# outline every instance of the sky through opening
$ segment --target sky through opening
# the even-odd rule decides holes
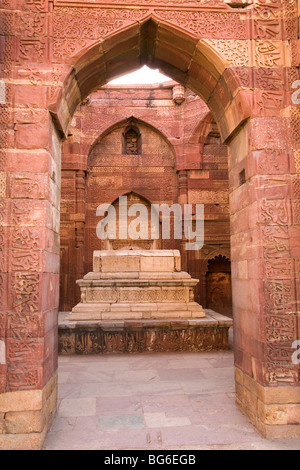
[[[122,76],[109,82],[108,84],[116,85],[135,84],[145,84],[162,83],[166,81],[170,81],[170,78],[160,73],[158,69],[154,70],[144,65],[142,68],[136,71]]]

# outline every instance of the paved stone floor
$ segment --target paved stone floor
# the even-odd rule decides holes
[[[59,391],[58,412],[44,443],[44,450],[126,450],[135,449],[168,450],[226,449],[235,450],[300,450],[300,438],[269,441],[263,438],[235,406],[233,371],[233,351],[228,351],[216,352],[184,353],[159,353],[126,355],[84,356],[59,356]]]

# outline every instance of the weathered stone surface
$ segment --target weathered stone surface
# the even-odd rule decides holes
[[[164,250],[160,251],[146,250],[121,250],[119,251],[95,251],[93,257],[93,272],[110,273],[132,273],[136,272],[141,273],[154,273],[161,272],[172,273],[180,270],[180,255],[179,251]]]
[[[298,390],[287,386],[278,388],[264,387],[256,382],[253,378],[242,372],[239,368],[235,368],[236,391],[237,403],[241,410],[260,431],[265,437],[270,439],[285,436],[286,437],[299,436],[299,405],[292,405],[300,400]]]
[[[287,424],[295,425],[299,425],[300,423],[300,405],[295,405],[297,406],[289,406],[287,409]]]
[[[158,271],[167,272],[173,272],[175,269],[175,258],[173,254],[171,256],[167,256],[165,250],[163,250],[161,256],[151,256],[151,251],[148,255],[147,251],[141,258],[141,262],[140,269],[143,272],[154,272]]]
[[[6,413],[5,418],[5,434],[21,434],[40,433],[43,431],[46,421],[45,416],[41,415],[39,411],[23,411],[19,412],[10,412]]]
[[[140,270],[140,258],[136,256],[125,257],[111,256],[108,252],[99,257],[94,255],[94,271],[96,272],[100,271],[101,272],[135,272]]]
[[[36,390],[13,392],[0,395],[0,450],[40,450],[47,432],[56,412],[57,400],[57,373],[53,376],[42,390]]]
[[[197,318],[205,316],[203,309],[199,304],[193,301],[194,297],[193,291],[198,282],[185,273],[176,272],[177,278],[173,279],[173,274],[180,266],[180,256],[178,251],[166,250],[135,250],[131,251],[121,250],[119,251],[94,251],[94,258],[95,280],[92,273],[77,282],[81,290],[81,302],[75,306],[69,316],[70,320],[104,320],[115,319],[124,320],[137,319],[180,318]],[[111,273],[111,278],[99,279],[98,272],[103,270]],[[128,279],[127,274],[137,271],[141,277]],[[160,269],[167,276],[155,276],[156,269]],[[146,279],[143,278],[143,272],[147,273]]]
[[[47,433],[45,428],[42,433],[18,434],[4,434],[0,436],[0,450],[40,450],[42,446]]]
[[[11,411],[16,412],[20,411],[41,410],[43,402],[43,395],[41,390],[31,390],[29,391],[25,391],[5,393],[0,395],[0,411],[6,413]]]
[[[207,311],[205,318],[183,319],[181,315],[178,319],[174,318],[148,319],[141,318],[139,309],[135,319],[126,320],[112,319],[110,313],[107,319],[92,321],[70,321],[67,314],[61,313],[59,323],[59,354],[87,354],[128,352],[183,351],[221,350],[229,348],[228,339],[228,331],[232,324],[232,320],[212,311]]]
[[[65,2],[25,1],[4,0],[1,11],[0,106],[0,327],[2,346],[0,389],[2,407],[22,407],[20,399],[9,394],[42,390],[57,369],[56,335],[59,288],[59,252],[62,258],[61,299],[67,295],[66,285],[74,283],[70,305],[77,303],[75,281],[92,269],[84,247],[90,254],[101,247],[96,234],[95,211],[100,202],[114,203],[121,194],[131,194],[132,198],[154,203],[206,203],[205,245],[200,253],[186,254],[183,241],[146,239],[134,244],[122,239],[107,242],[109,249],[181,249],[183,269],[200,281],[196,300],[205,299],[205,276],[209,261],[220,255],[230,259],[229,236],[231,240],[233,271],[233,308],[235,320],[235,358],[237,367],[255,383],[257,401],[250,397],[252,389],[244,377],[241,405],[265,435],[300,433],[298,424],[274,424],[287,404],[296,407],[286,422],[296,421],[299,390],[299,364],[292,361],[293,344],[299,337],[299,157],[300,142],[298,13],[296,1],[271,3],[258,0],[244,9],[222,2],[169,2],[164,6],[148,1],[140,5],[134,0],[125,3]],[[133,94],[123,107],[120,89],[104,90],[92,97],[88,114],[83,111],[85,97],[112,78],[139,67],[143,63],[159,68],[177,82],[159,91],[154,87],[140,93],[138,101]],[[144,149],[141,155],[124,155],[120,137],[133,117],[143,130]],[[37,447],[44,433],[28,435],[2,435],[1,448]],[[258,420],[256,405],[261,396],[262,404],[280,406],[267,415],[273,425]],[[173,102],[173,88],[180,83],[189,88],[182,104]],[[190,170],[209,170],[210,178],[189,178]],[[224,175],[226,160],[221,140],[229,146],[229,177]],[[65,145],[63,185],[60,180],[62,139],[68,140]],[[60,192],[63,196],[61,236],[59,226]],[[203,98],[214,116],[196,99],[193,93]],[[122,105],[109,107],[108,99],[113,96]],[[85,171],[89,181],[85,200]],[[277,388],[278,400],[268,390]],[[25,408],[33,397],[25,395]],[[26,163],[32,151],[32,165]],[[76,259],[76,271],[69,268]],[[0,413],[30,411],[19,409]]]
[[[5,415],[4,413],[0,413],[0,434],[3,434],[4,430],[5,421],[4,419]]]

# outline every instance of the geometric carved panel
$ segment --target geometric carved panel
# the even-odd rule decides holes
[[[0,172],[0,198],[5,198],[6,194],[6,173],[1,171]]]

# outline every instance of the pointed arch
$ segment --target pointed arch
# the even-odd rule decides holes
[[[162,245],[161,238],[161,220],[159,220],[159,227],[155,228],[158,230],[159,238],[152,238],[152,230],[153,230],[151,217],[153,208],[150,200],[143,195],[133,191],[129,191],[120,194],[111,204],[114,208],[116,212],[117,230],[118,236],[113,240],[106,240],[103,244],[103,249],[116,250],[124,249],[128,250],[147,249],[161,249]],[[128,234],[128,229],[130,225],[137,217],[136,211],[130,214],[130,209],[134,208],[134,206],[139,213],[139,219],[138,223],[139,227],[139,232],[146,232],[144,237],[135,239],[129,236],[124,237],[124,230]],[[120,214],[121,206],[123,209],[123,219],[120,218]],[[120,230],[122,226],[123,236],[120,238]],[[120,207],[121,197],[123,201]],[[126,199],[125,206],[124,205],[124,199]],[[124,223],[124,215],[125,219],[125,226]]]
[[[203,143],[207,137],[210,131],[214,119],[212,114],[209,110],[204,117],[198,122],[197,122],[194,130],[192,134],[191,135],[189,142],[191,144],[196,144]]]
[[[199,95],[207,104],[211,110],[219,126],[223,140],[227,139],[250,117],[250,105],[248,104],[247,91],[242,89],[233,71],[228,67],[228,63],[208,44],[189,33],[183,31],[152,16],[152,17],[114,33],[85,51],[78,57],[74,57],[74,64],[64,83],[55,105],[50,110],[57,127],[63,135],[67,135],[67,131],[76,108],[90,93],[112,79],[145,65],[154,68],[158,68],[164,73]]]
[[[149,122],[142,119],[134,117],[133,115],[125,119],[120,120],[114,123],[104,130],[100,131],[100,134],[94,140],[90,145],[88,149],[85,148],[86,152],[90,157],[94,148],[100,143],[102,139],[109,135],[112,132],[117,129],[123,129],[122,133],[126,132],[130,128],[138,128],[139,133],[140,131],[139,126],[144,126],[148,128],[159,135],[163,140],[167,144],[171,151],[174,159],[174,165],[176,165],[176,153],[174,147],[170,141],[171,136],[167,135],[163,130],[155,126]]]
[[[120,195],[111,202],[111,205],[114,205],[118,203],[120,197],[131,197],[139,199],[148,205],[151,205],[152,203],[148,198],[141,194],[136,192],[137,191],[128,191],[124,193],[120,193]]]

